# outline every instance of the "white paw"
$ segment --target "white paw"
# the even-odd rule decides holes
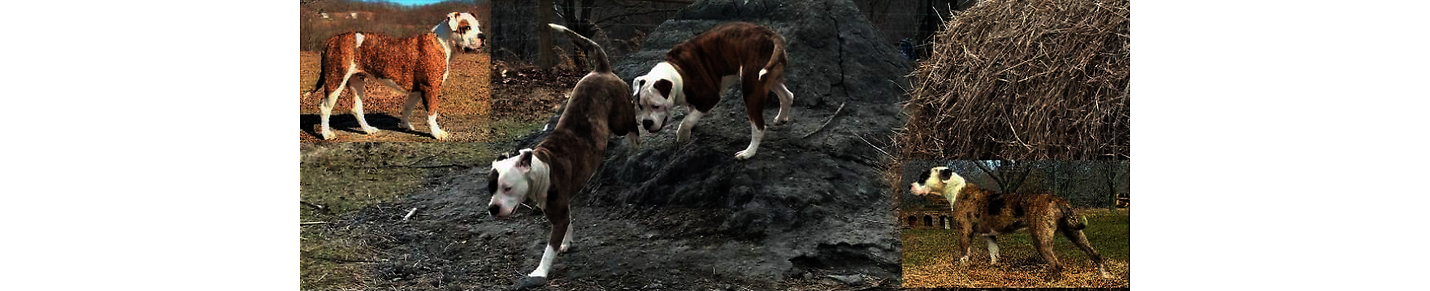
[[[409,122],[402,122],[401,124],[401,128],[409,130],[415,130],[415,127]]]
[[[741,150],[743,151],[738,152],[735,157],[738,160],[745,160],[751,158],[754,154],[755,156],[755,151],[745,150]]]
[[[563,243],[559,249],[558,253],[559,252],[562,253],[565,253],[570,249],[570,245],[567,243]]]
[[[436,139],[440,140],[444,140],[448,138],[450,136],[444,131],[440,130],[436,130],[432,132],[433,137]]]
[[[336,136],[332,131],[326,128],[325,128],[320,131],[320,133],[321,137],[325,140],[330,140],[335,138]]]
[[[964,256],[959,259],[959,265],[962,266],[966,266],[968,261],[968,257],[966,256]]]
[[[379,132],[380,130],[374,127],[369,127],[371,126],[362,128],[363,132],[366,134],[373,134]]]
[[[687,132],[678,132],[677,137],[677,144],[683,144],[690,140],[690,134]]]
[[[792,121],[790,117],[786,116],[777,116],[775,121],[775,125],[783,125],[791,122]]]

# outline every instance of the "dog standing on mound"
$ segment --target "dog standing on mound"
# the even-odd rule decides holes
[[[579,192],[600,166],[609,137],[613,135],[625,135],[632,146],[638,146],[638,130],[633,106],[630,100],[626,83],[613,73],[606,54],[597,43],[560,25],[548,24],[553,28],[584,41],[595,62],[595,69],[580,80],[572,91],[571,96],[552,132],[533,149],[521,149],[517,155],[500,157],[492,163],[492,169],[488,175],[488,189],[493,192],[488,208],[489,214],[498,219],[511,215],[517,205],[529,200],[542,210],[545,216],[552,224],[547,245],[537,268],[516,284],[517,289],[545,285],[548,273],[558,252],[568,251],[572,238],[572,220],[570,206],[573,196]]]
[[[911,193],[922,196],[929,195],[940,195],[950,203],[958,231],[958,250],[963,253],[959,259],[959,265],[966,265],[971,248],[972,237],[976,234],[983,236],[987,243],[991,264],[997,264],[999,248],[997,244],[997,235],[1026,230],[1030,233],[1034,246],[1047,263],[1051,274],[1060,274],[1062,266],[1053,252],[1053,240],[1056,232],[1060,232],[1092,260],[1103,278],[1110,278],[1102,258],[1091,246],[1082,230],[1086,227],[1086,218],[1075,213],[1067,200],[1051,194],[999,194],[970,183],[947,167],[935,167],[923,173],[922,179],[911,184]]]
[[[766,129],[763,108],[769,92],[773,90],[780,100],[780,110],[774,121],[778,125],[791,121],[791,108],[794,96],[783,83],[787,60],[784,37],[769,28],[746,22],[735,22],[720,25],[670,49],[664,61],[659,63],[645,75],[635,78],[631,85],[639,108],[637,115],[646,133],[656,133],[668,125],[675,105],[682,105],[690,109],[677,130],[677,143],[684,143],[690,139],[690,130],[702,116],[710,113],[721,98],[721,92],[739,80],[752,132],[751,141],[747,148],[736,153],[736,160],[745,160],[756,154]]]

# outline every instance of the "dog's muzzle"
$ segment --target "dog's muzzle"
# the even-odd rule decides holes
[[[654,128],[654,124],[653,120],[651,120],[647,119],[642,122],[643,127],[645,128],[647,132],[654,133],[658,131],[658,129]]]
[[[499,216],[499,215],[501,211],[501,207],[498,205],[492,204],[494,205],[490,205],[488,209],[489,213],[492,217],[499,219],[503,217]]]

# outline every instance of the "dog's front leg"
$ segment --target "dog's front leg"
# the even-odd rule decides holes
[[[570,225],[569,209],[559,209],[555,207],[547,211],[546,215],[553,225],[549,235],[548,244],[539,265],[528,277],[540,277],[545,278],[549,272],[552,264],[557,253],[557,247],[561,247],[565,242],[564,240],[568,232]]]
[[[677,133],[677,143],[682,144],[690,140],[691,130],[704,114],[698,110],[691,107],[688,113],[684,118],[678,128]]]
[[[973,234],[973,228],[967,216],[963,219],[960,219],[958,235],[958,250],[962,252],[959,259],[959,266],[967,266],[968,257],[971,252],[971,242]]]
[[[984,237],[987,243],[989,253],[991,260],[991,264],[996,265],[998,260],[999,252],[999,248],[996,239],[997,239],[996,235],[986,235]]]

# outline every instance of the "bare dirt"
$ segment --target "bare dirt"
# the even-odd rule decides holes
[[[405,96],[392,89],[369,81],[363,101],[366,120],[381,131],[374,134],[363,134],[352,112],[353,97],[351,91],[345,91],[334,108],[329,124],[337,135],[336,139],[325,141],[317,134],[320,121],[318,104],[322,98],[321,93],[309,95],[303,94],[314,89],[319,73],[320,52],[304,51],[300,53],[300,141],[305,143],[318,142],[434,142],[426,119],[427,111],[420,103],[414,110],[412,122],[416,130],[401,129],[399,125]],[[485,124],[490,118],[491,109],[490,102],[490,59],[487,53],[457,53],[453,55],[451,71],[442,89],[441,104],[438,120],[440,127],[451,135],[447,141],[456,142],[479,142],[489,135]]]

